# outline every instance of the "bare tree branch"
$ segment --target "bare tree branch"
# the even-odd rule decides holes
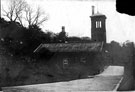
[[[33,20],[32,16],[33,12],[34,12],[32,8],[29,6],[28,5],[25,9],[25,13],[26,15],[25,19],[28,23],[28,25],[31,25],[32,23],[32,18]]]
[[[21,15],[23,11],[26,6],[26,4],[25,0],[10,0],[7,12],[5,9],[4,12],[5,13],[4,16],[5,16],[11,21],[15,21],[16,23],[17,19],[19,21],[22,15]]]
[[[18,18],[19,23],[23,26],[23,24],[22,19],[23,19],[22,15],[19,17]]]
[[[34,10],[24,1],[26,0],[10,0],[10,2],[7,10],[4,10],[3,8],[4,14],[5,18],[6,17],[11,21],[18,22],[22,25],[23,25],[23,21],[27,22],[28,24],[28,26],[33,25],[40,25],[44,23],[42,22],[44,22],[49,18],[45,15],[44,10],[43,12],[39,6],[36,10]]]
[[[45,15],[44,11],[43,13],[40,7],[37,8],[36,13],[34,11],[31,7],[27,7],[25,10],[26,18],[25,19],[28,23],[29,27],[31,25],[40,25],[48,19],[47,15],[46,17]]]

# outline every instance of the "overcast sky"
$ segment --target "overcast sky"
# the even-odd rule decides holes
[[[135,21],[135,17],[134,16],[130,16],[125,14],[121,14],[116,11],[116,6],[115,8],[116,2],[115,0],[73,0],[75,1],[67,0],[26,0],[32,7],[36,7],[40,6],[49,16],[49,18],[41,27],[44,29],[42,30],[46,30],[46,29],[56,33],[61,31],[61,27],[64,26],[65,26],[66,32],[68,32],[68,35],[71,36],[80,36],[78,37],[86,36],[91,37],[91,21],[89,16],[92,14],[91,10],[91,6],[94,5],[95,5],[96,9],[95,12],[98,10],[100,13],[105,14],[107,18],[106,21],[107,40],[107,42],[109,42],[113,40],[120,42],[123,42],[127,40],[134,41],[135,43]],[[1,4],[5,5],[5,2],[9,1],[7,0],[2,0],[3,3]]]

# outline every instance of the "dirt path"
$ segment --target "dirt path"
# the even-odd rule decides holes
[[[3,92],[47,92],[45,91],[50,92],[61,92],[78,91],[113,91],[114,89],[116,90],[117,85],[120,81],[122,78],[122,76],[124,72],[124,68],[119,66],[109,66],[104,72],[92,78],[82,79],[70,81],[65,82],[49,83],[45,84],[31,85],[23,86],[11,87],[7,87],[3,88]]]

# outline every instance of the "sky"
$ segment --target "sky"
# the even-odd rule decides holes
[[[26,0],[33,8],[37,8],[39,5],[44,12],[48,15],[48,19],[45,23],[41,25],[41,27],[43,30],[47,30],[57,33],[61,31],[61,27],[64,26],[65,26],[65,30],[68,34],[70,36],[78,36],[80,37],[87,36],[91,38],[91,22],[90,17],[92,13],[92,11],[91,6],[93,5],[96,7],[95,12],[99,11],[100,13],[105,14],[107,18],[106,21],[106,28],[107,42],[109,42],[113,40],[120,42],[123,42],[127,40],[134,41],[135,43],[135,25],[135,16],[130,16],[126,14],[122,14],[117,12],[116,9],[116,1],[114,0],[71,0],[73,1],[69,0]],[[9,0],[2,0],[2,5],[4,6],[8,1]]]

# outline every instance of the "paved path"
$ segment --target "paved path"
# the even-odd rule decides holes
[[[97,76],[120,76],[124,74],[124,67],[122,66],[110,66],[106,69],[104,69],[106,70]]]
[[[13,87],[7,87],[3,88],[3,91],[6,92],[67,92],[82,91],[80,92],[85,91],[113,91],[117,89],[119,85],[120,81],[121,83],[123,72],[124,74],[124,68],[119,66],[109,66],[104,72],[98,75],[94,76],[94,78],[91,78],[75,80],[66,82],[64,82],[50,83],[34,85],[21,86]]]

